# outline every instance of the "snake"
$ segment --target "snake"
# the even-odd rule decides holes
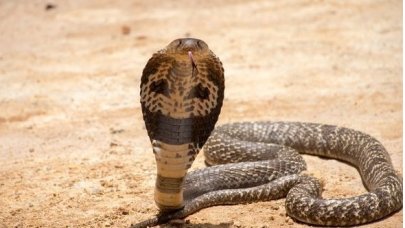
[[[293,122],[251,122],[229,123],[215,128],[223,103],[225,86],[224,69],[220,60],[203,40],[193,38],[180,38],[172,41],[169,45],[153,54],[143,69],[140,88],[140,98],[143,117],[156,162],[156,179],[154,191],[154,200],[159,210],[157,215],[147,220],[132,224],[131,227],[147,227],[166,223],[171,220],[184,218],[205,208],[220,205],[244,204],[285,198],[286,214],[296,221],[319,226],[351,226],[374,222],[401,210],[403,197],[402,180],[395,170],[388,152],[378,140],[368,134],[348,128],[325,124]],[[306,163],[300,154],[307,154],[334,159],[347,163],[357,168],[367,192],[360,195],[344,198],[323,199],[322,195],[323,185],[317,178],[305,173]],[[200,150],[204,151],[206,168],[188,171]]]

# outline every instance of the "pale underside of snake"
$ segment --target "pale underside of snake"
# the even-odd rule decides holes
[[[152,144],[157,166],[157,175],[155,189],[155,201],[160,210],[159,214],[148,220],[132,225],[134,227],[146,227],[165,223],[173,219],[183,218],[204,208],[217,205],[240,204],[271,200],[286,197],[285,201],[287,214],[295,220],[310,224],[326,226],[347,226],[368,223],[384,218],[402,208],[402,181],[393,168],[389,155],[381,143],[369,135],[350,129],[329,125],[293,122],[268,122],[236,123],[220,126],[213,130],[221,109],[224,93],[224,70],[220,61],[202,40],[190,38],[173,40],[166,48],[155,53],[145,66],[141,81],[141,102],[146,128]],[[322,186],[316,178],[300,173],[306,169],[306,165],[299,153],[308,154],[345,161],[358,169],[368,193],[353,197],[337,199],[322,199]],[[210,167],[187,173],[197,154],[203,145],[206,162]]]

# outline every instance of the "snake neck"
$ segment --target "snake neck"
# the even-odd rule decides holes
[[[195,158],[195,156],[198,152],[198,148],[194,147],[193,143],[187,143],[178,145],[168,144],[157,140],[153,140],[152,144],[157,166],[157,174],[154,197],[157,205],[162,211],[166,211],[175,210],[183,207],[183,188],[182,188],[187,171],[191,166]]]

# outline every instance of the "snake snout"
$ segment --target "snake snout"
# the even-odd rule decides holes
[[[190,52],[203,51],[208,50],[208,45],[203,41],[199,39],[193,38],[181,38],[173,41],[169,44],[168,48],[175,50],[173,51]]]

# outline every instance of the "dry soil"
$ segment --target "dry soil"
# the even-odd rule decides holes
[[[155,169],[154,159],[141,115],[139,96],[140,77],[143,67],[152,53],[179,37],[195,37],[203,39],[222,60],[226,71],[226,97],[219,124],[240,121],[275,120],[307,121],[334,124],[361,130],[374,136],[385,145],[399,174],[403,173],[402,123],[402,1],[341,0],[225,1],[116,1],[110,0],[60,1],[20,0],[16,1],[0,1],[0,227],[121,227],[149,218],[158,212],[153,201]],[[307,227],[290,219],[285,213],[284,200],[245,205],[222,206],[205,209],[187,218],[187,227]],[[357,195],[366,191],[355,168],[337,161],[305,156],[309,168],[308,172],[325,181],[325,197],[343,197]],[[403,216],[401,211],[385,219],[364,227],[402,227]],[[193,169],[204,166],[201,154],[194,164]]]

